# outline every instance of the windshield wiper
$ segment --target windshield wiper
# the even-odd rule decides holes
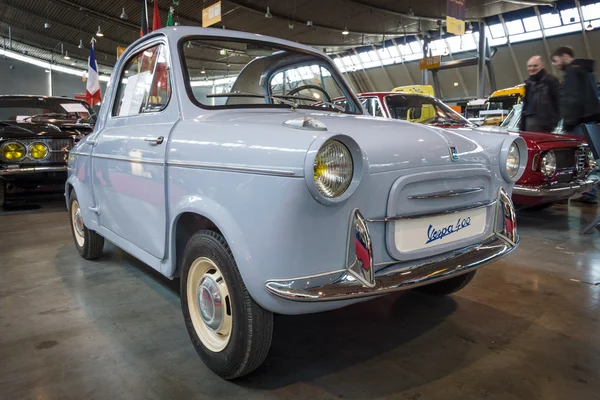
[[[52,119],[63,118],[67,118],[70,116],[66,113],[58,113],[54,112],[56,113],[38,114],[30,116],[24,118],[23,121],[27,121],[31,122],[34,118],[42,118],[46,119],[48,118]]]
[[[286,100],[277,96],[273,96],[261,94],[248,93],[238,92],[230,92],[228,93],[213,94],[209,94],[205,97],[213,98],[214,97],[243,97],[260,98],[264,98],[266,97],[271,99],[282,103],[288,105],[293,108],[297,108],[298,104],[294,102]]]
[[[34,132],[29,129],[26,128],[21,126],[10,123],[6,121],[0,121],[0,125],[8,127],[20,129],[28,132],[32,134],[36,134]]]

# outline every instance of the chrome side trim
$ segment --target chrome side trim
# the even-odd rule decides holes
[[[264,168],[246,167],[238,165],[226,164],[207,163],[187,161],[182,161],[174,160],[166,162],[168,166],[184,167],[213,170],[228,171],[247,173],[252,173],[268,175],[285,176],[293,176],[297,174],[294,171]]]
[[[92,154],[92,158],[96,158],[114,160],[123,161],[127,162],[143,164],[160,165],[164,165],[164,161],[149,160],[135,159],[130,157],[122,156],[104,155]]]
[[[439,192],[423,194],[407,196],[406,199],[421,199],[440,198],[444,198],[461,196],[476,193],[481,192],[485,189],[482,187],[477,188],[469,188]]]
[[[67,166],[66,165],[62,166],[51,166],[29,167],[20,168],[0,169],[0,176],[14,175],[31,173],[54,172],[58,172],[67,171]]]
[[[91,154],[85,153],[83,153],[75,151],[70,151],[70,154],[85,156],[89,156]]]
[[[388,222],[400,220],[405,219],[411,219],[425,217],[444,215],[452,213],[456,213],[464,211],[471,210],[488,207],[494,205],[498,200],[491,200],[493,201],[478,202],[474,203],[469,206],[433,213],[426,213],[401,216],[378,218],[367,218],[367,222]]]
[[[574,194],[592,189],[596,181],[588,178],[588,179],[581,181],[576,181],[571,183],[559,184],[546,184],[534,186],[530,186],[514,185],[513,194],[517,195],[537,197],[569,197]]]

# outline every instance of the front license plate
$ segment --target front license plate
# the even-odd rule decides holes
[[[408,252],[425,249],[449,243],[481,234],[485,231],[487,207],[477,209],[437,216],[400,220],[395,222],[395,242],[397,249],[401,252]]]

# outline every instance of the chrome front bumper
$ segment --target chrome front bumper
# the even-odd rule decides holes
[[[505,191],[501,189],[496,205],[497,221],[493,234],[482,242],[425,259],[416,260],[411,262],[392,265],[374,272],[370,239],[367,223],[358,210],[352,213],[348,252],[352,253],[351,238],[357,237],[360,243],[367,247],[370,260],[355,254],[353,258],[349,258],[345,269],[330,272],[318,275],[279,280],[270,280],[265,283],[265,287],[268,292],[289,300],[300,301],[331,301],[382,295],[396,291],[410,289],[463,274],[477,269],[510,253],[518,246],[519,240],[516,230],[516,219],[512,201]],[[369,264],[366,270],[364,264]]]
[[[34,167],[12,168],[4,168],[0,169],[0,176],[16,175],[25,174],[37,173],[52,172],[60,172],[67,171],[67,166],[66,165],[62,166],[46,166]]]
[[[576,181],[575,182],[560,184],[547,184],[535,186],[529,186],[515,185],[513,191],[513,195],[517,195],[539,197],[569,197],[577,193],[591,190],[598,181],[593,179],[588,179]]]

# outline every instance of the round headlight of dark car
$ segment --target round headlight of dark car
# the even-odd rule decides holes
[[[337,140],[328,140],[320,149],[317,154],[314,162],[313,173],[315,184],[319,192],[326,198],[335,198],[340,196],[347,190],[351,183],[354,169],[352,157],[347,147]]]
[[[588,166],[592,169],[596,167],[597,163],[595,158],[594,157],[593,153],[589,148],[586,153]]]
[[[549,151],[542,157],[540,165],[540,170],[545,177],[549,178],[553,176],[556,170],[556,159],[555,155],[553,151]]]
[[[508,176],[512,179],[514,179],[519,171],[520,165],[520,152],[517,144],[513,142],[510,146],[507,156],[506,169]]]
[[[30,153],[31,157],[37,160],[41,160],[47,157],[50,152],[47,144],[37,142],[31,145],[29,153]]]
[[[11,162],[15,162],[19,161],[25,157],[27,153],[27,151],[25,147],[22,143],[18,142],[7,142],[2,145],[1,149],[1,153],[2,157],[7,161]]]

